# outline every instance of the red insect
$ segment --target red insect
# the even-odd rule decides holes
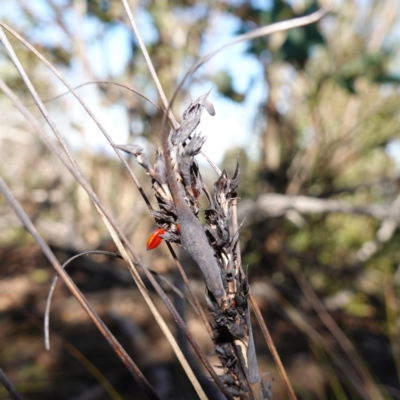
[[[147,251],[152,250],[159,246],[163,240],[160,235],[162,235],[166,233],[166,231],[164,229],[160,228],[150,234],[147,241]],[[175,225],[179,233],[180,229],[179,225]]]
[[[160,245],[163,239],[159,236],[165,234],[165,230],[160,228],[151,233],[147,241],[147,251],[152,250]]]

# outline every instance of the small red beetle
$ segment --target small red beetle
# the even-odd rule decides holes
[[[159,236],[165,234],[165,230],[160,228],[151,233],[147,241],[147,251],[152,250],[160,245],[163,239]]]
[[[159,246],[163,240],[160,235],[162,235],[166,233],[166,231],[164,229],[160,228],[150,234],[147,241],[147,251],[152,250]],[[179,225],[175,225],[179,233],[180,232],[180,228]]]

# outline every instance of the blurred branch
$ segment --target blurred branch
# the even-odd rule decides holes
[[[149,54],[140,34],[135,20],[128,4],[126,0],[122,0],[122,3],[127,15],[132,28],[138,41],[139,45],[141,49],[151,76],[152,76],[153,80],[166,110],[167,110],[167,114],[174,128],[177,128],[178,126],[177,122],[171,110],[163,89],[160,82],[157,74],[155,70]]]
[[[374,240],[364,243],[357,253],[357,257],[359,260],[364,262],[368,260],[381,248],[383,244],[390,240],[393,236],[397,227],[399,224],[398,220],[392,216],[384,217],[381,224],[376,234],[376,238]],[[400,202],[400,195],[398,195],[388,208],[395,210],[399,208]]]
[[[368,51],[375,52],[379,51],[386,36],[392,27],[395,21],[396,15],[398,11],[400,4],[400,0],[387,0],[384,5],[379,19],[378,25],[374,31],[370,41],[368,45]]]
[[[246,219],[245,224],[247,225],[267,218],[284,216],[288,211],[295,211],[301,214],[311,214],[338,213],[367,215],[379,220],[384,220],[389,219],[397,224],[395,225],[400,227],[400,211],[396,204],[386,205],[380,205],[372,204],[360,206],[355,206],[341,201],[303,196],[290,196],[279,194],[267,194],[259,196],[257,200],[245,200],[241,202],[239,209],[239,220]]]

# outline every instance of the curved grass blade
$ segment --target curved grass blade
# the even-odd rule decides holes
[[[243,42],[270,35],[279,32],[314,23],[318,21],[331,10],[331,7],[324,7],[309,15],[292,19],[290,20],[279,22],[259,28],[244,34],[238,36],[234,39],[227,43],[201,57],[186,73],[177,86],[173,94],[169,103],[169,108],[171,107],[177,94],[189,77],[194,74],[194,72],[207,62],[209,61],[221,51],[233,45]]]
[[[83,87],[94,84],[112,85],[117,86],[132,92],[138,95],[150,103],[160,111],[165,113],[165,110],[154,102],[147,96],[141,92],[126,85],[120,83],[108,81],[89,81],[74,87],[73,89],[76,90]],[[45,104],[59,99],[69,94],[73,94],[69,91],[65,92],[51,98],[42,101],[43,104]],[[26,106],[36,106],[36,103],[32,103]]]
[[[50,343],[49,332],[50,322],[49,324],[50,316],[50,309],[52,297],[56,287],[59,277],[57,273],[51,285],[47,298],[46,303],[44,318],[44,330],[45,346],[46,350],[50,350]],[[78,254],[68,259],[62,266],[64,270],[70,263],[78,258],[83,256],[96,254],[109,256],[121,259],[124,257],[116,253],[107,251],[99,250],[90,250]],[[149,268],[151,273],[162,281],[173,290],[176,294],[182,298],[187,300],[196,314],[198,312],[194,304],[174,285],[166,278],[164,276]]]

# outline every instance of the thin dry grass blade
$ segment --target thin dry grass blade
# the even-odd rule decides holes
[[[308,323],[304,316],[283,297],[275,290],[272,297],[276,303],[293,324],[326,353],[337,367],[337,372],[350,389],[355,389],[362,399],[369,400],[375,400],[368,391],[363,382],[355,371],[353,367],[318,331]]]
[[[163,89],[156,73],[148,52],[144,43],[142,39],[134,18],[132,13],[126,0],[121,0],[122,3],[136,37],[145,59],[150,73],[166,110],[167,110],[167,114],[173,124],[174,128],[178,128],[178,124],[171,110],[168,106],[168,101],[166,97]]]
[[[303,274],[300,270],[296,270],[294,273],[295,278],[307,299],[325,325],[348,356],[349,360],[354,366],[360,376],[363,380],[366,387],[373,399],[380,400],[384,399],[379,389],[375,384],[368,370],[363,363],[353,345],[328,312],[321,301],[305,278]]]
[[[13,385],[9,380],[7,376],[1,368],[0,369],[0,380],[6,389],[9,393],[13,400],[23,400],[22,396],[18,393]]]
[[[160,111],[165,113],[165,110],[154,102],[147,96],[141,92],[126,85],[120,83],[108,81],[89,81],[74,87],[74,90],[90,85],[97,84],[108,85],[112,85],[117,86],[132,92],[138,95],[150,103]],[[43,104],[51,102],[59,99],[71,93],[69,90],[65,92],[53,97],[42,101]],[[31,103],[26,106],[36,106],[36,103]]]
[[[60,135],[56,126],[50,118],[48,113],[40,99],[30,80],[27,75],[11,45],[2,28],[2,24],[0,21],[0,41],[3,43],[10,58],[15,67],[21,76],[25,84],[28,89],[46,121],[60,142],[69,160],[81,175],[82,173],[79,168],[61,135]]]
[[[197,61],[186,73],[174,91],[168,106],[168,110],[171,107],[179,91],[189,77],[198,69],[221,51],[229,47],[238,43],[273,34],[279,32],[314,23],[318,21],[331,10],[330,6],[324,7],[317,11],[309,15],[289,20],[276,23],[256,29],[250,32],[237,36],[235,39],[208,53]]]
[[[67,351],[90,373],[93,378],[97,380],[104,390],[107,393],[111,400],[124,400],[111,383],[95,365],[83,354],[74,346],[66,340],[62,340],[62,344],[63,348]]]
[[[76,298],[83,308],[88,314],[96,326],[128,369],[140,386],[150,399],[159,399],[158,395],[136,365],[100,318],[68,275],[62,268],[59,262],[47,244],[39,234],[27,215],[13,195],[11,191],[0,175],[0,190],[7,201],[14,210],[25,227],[34,238],[59,275],[60,275],[71,292]],[[0,88],[4,91],[4,83],[0,79]]]
[[[121,0],[124,7],[133,30],[138,40],[141,49],[144,56],[151,75],[154,82],[157,90],[163,102],[164,106],[166,110],[165,115],[168,116],[175,130],[179,126],[173,114],[171,109],[172,103],[168,103],[166,96],[156,73],[152,62],[149,54],[145,45],[144,44],[137,26],[132,13],[128,5],[126,0]],[[221,175],[221,171],[219,169],[203,151],[201,151],[202,156],[203,156],[219,176]]]
[[[50,316],[51,300],[59,278],[57,273],[53,280],[49,290],[46,302],[44,318],[44,338],[45,346],[46,350],[50,350],[50,337],[49,339]],[[195,313],[199,312],[198,311],[195,305],[186,297],[182,291],[181,291],[166,278],[164,276],[149,268],[150,272],[159,279],[163,282],[174,291],[177,295],[183,299],[187,300],[190,305]],[[123,260],[123,257],[116,253],[107,251],[99,250],[90,250],[78,254],[72,257],[65,262],[62,266],[63,270],[73,261],[78,258],[83,256],[96,254],[109,256],[118,258]]]
[[[338,368],[338,372],[347,383],[351,387],[355,388],[361,397],[366,400],[375,400],[366,389],[362,381],[352,367],[333,347],[319,332],[309,324],[299,311],[296,310],[289,302],[282,298],[280,300],[281,306],[284,312],[296,327],[306,334],[309,338],[320,346],[332,359]]]
[[[277,367],[285,386],[290,400],[297,400],[297,398],[292,387],[280,358],[268,329],[263,318],[260,310],[252,294],[249,294],[250,301],[259,324],[265,340],[269,348],[275,363]]]

